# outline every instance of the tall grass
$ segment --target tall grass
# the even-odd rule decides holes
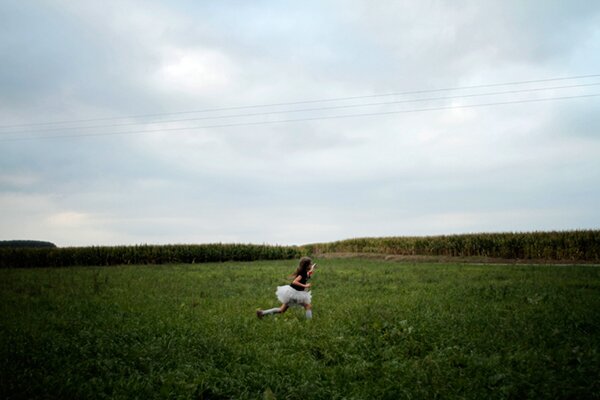
[[[600,261],[600,230],[578,230],[574,231],[511,233],[491,233],[412,237],[355,238],[328,243],[318,243],[305,246],[308,252],[317,255],[327,253],[375,253],[399,255],[443,256],[454,257],[483,257],[513,259],[536,260],[586,261],[595,262]]]

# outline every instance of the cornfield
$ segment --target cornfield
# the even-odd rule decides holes
[[[62,267],[73,266],[96,266],[152,264],[272,260],[297,258],[305,254],[317,256],[329,253],[377,254],[411,256],[476,257],[518,260],[532,260],[576,262],[600,262],[600,229],[571,231],[515,233],[490,233],[412,237],[357,238],[325,243],[318,243],[299,246],[278,246],[243,244],[152,245],[72,247],[62,248],[0,248],[0,268]]]
[[[574,231],[533,232],[525,233],[491,233],[413,237],[358,238],[326,243],[319,243],[303,246],[308,253],[316,255],[327,253],[373,253],[393,255],[441,256],[456,257],[481,257],[528,260],[552,260],[596,262],[600,261],[600,230],[578,230]]]
[[[100,266],[142,264],[195,263],[234,261],[248,261],[298,258],[300,251],[297,247],[242,244],[200,244],[198,245],[156,245],[79,247],[57,248],[0,248],[0,268],[25,268],[48,267],[85,266]]]

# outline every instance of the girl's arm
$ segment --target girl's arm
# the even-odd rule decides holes
[[[303,276],[299,275],[294,279],[293,284],[304,288],[308,288],[312,285],[310,283],[304,284],[300,283],[300,280],[303,278],[301,277]]]

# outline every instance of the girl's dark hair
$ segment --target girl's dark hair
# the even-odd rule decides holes
[[[311,258],[307,257],[302,257],[299,262],[299,264],[296,270],[291,276],[295,277],[299,275],[303,272],[307,273],[309,269],[312,264],[312,262]]]

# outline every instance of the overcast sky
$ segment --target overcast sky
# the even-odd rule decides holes
[[[62,246],[229,242],[280,244],[302,244],[358,237],[600,228],[600,97],[591,96],[600,93],[600,75],[600,1],[211,1],[32,1],[8,0],[0,2],[0,240],[21,239],[47,240]]]

